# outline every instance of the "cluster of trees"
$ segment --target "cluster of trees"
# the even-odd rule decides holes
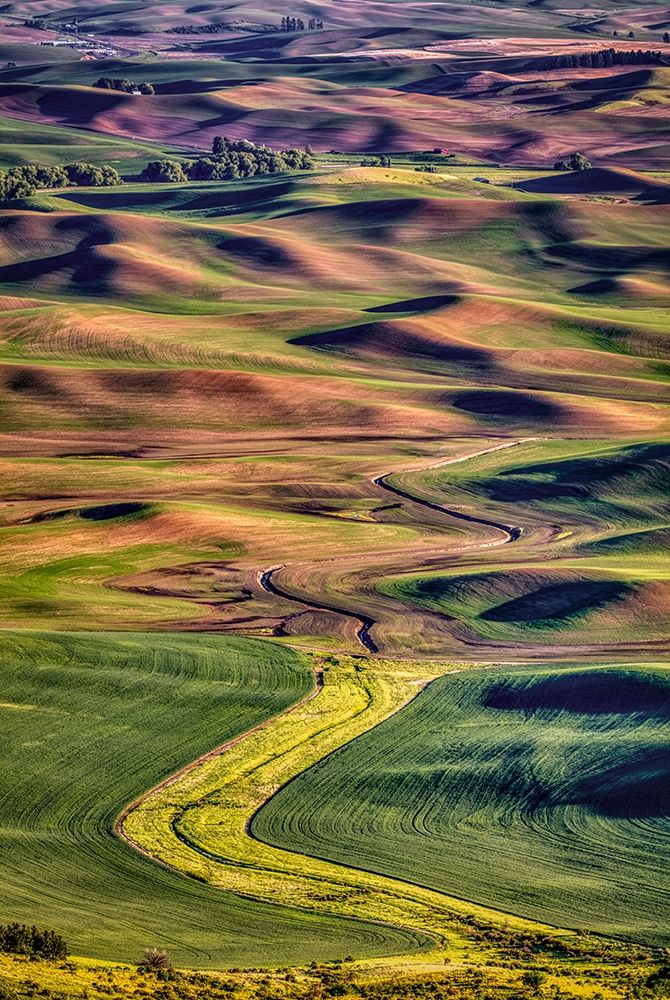
[[[54,931],[33,926],[21,925],[16,922],[0,926],[0,951],[4,952],[24,955],[51,960],[62,960],[68,956],[68,947],[64,939]]]
[[[129,79],[119,78],[101,77],[92,85],[96,88],[113,90],[128,93],[138,92],[145,95],[153,95],[155,91],[154,85],[144,82],[137,84]]]
[[[24,20],[23,25],[25,27],[38,30],[44,30],[49,27],[48,22],[38,18],[31,18]]]
[[[554,169],[561,170],[584,171],[592,168],[592,163],[585,155],[580,152],[574,152],[568,156],[558,159],[554,164]]]
[[[604,50],[546,57],[542,62],[542,69],[570,68],[575,67],[602,68],[619,65],[659,64],[662,60],[662,52],[655,50],[617,50],[612,47]]]
[[[166,33],[177,34],[215,34],[230,30],[229,25],[225,21],[205,24],[193,24],[177,25],[166,29]]]
[[[391,167],[392,165],[391,159],[388,155],[382,154],[382,155],[365,159],[360,162],[360,166],[365,167]]]
[[[304,31],[307,27],[308,30],[316,30],[323,29],[324,25],[322,20],[312,17],[308,21],[307,26],[302,18],[291,16],[283,16],[281,22],[281,31],[288,32]]]
[[[66,187],[70,185],[104,187],[122,184],[122,178],[114,168],[108,165],[96,165],[84,162],[77,162],[66,166],[28,165],[11,168],[7,173],[0,171],[0,202],[8,202],[32,196],[38,189]]]
[[[187,35],[194,34],[217,34],[232,31],[243,31],[260,33],[275,32],[279,30],[276,25],[259,22],[252,22],[241,20],[234,20],[229,22],[216,22],[205,24],[191,24],[179,25],[166,29],[166,33]]]
[[[9,202],[28,197],[34,193],[35,188],[30,186],[20,175],[15,175],[12,170],[8,173],[0,170],[0,203]]]
[[[97,165],[80,161],[65,167],[64,169],[70,184],[81,186],[108,187],[122,184],[122,178],[116,169],[107,164]]]
[[[313,168],[313,161],[308,153],[298,149],[288,149],[277,151],[267,146],[258,146],[247,140],[232,140],[225,137],[215,137],[212,147],[213,156],[184,163],[169,159],[150,162],[140,176],[141,181],[157,183],[180,183],[189,180],[232,180],[259,175],[264,175],[293,170],[304,170]]]

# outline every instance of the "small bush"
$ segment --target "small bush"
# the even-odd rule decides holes
[[[170,969],[172,964],[169,956],[166,950],[155,948],[146,948],[137,964],[139,968],[148,971],[157,971]]]

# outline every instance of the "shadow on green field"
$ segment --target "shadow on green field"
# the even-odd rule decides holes
[[[634,588],[620,581],[600,580],[580,580],[563,583],[551,584],[482,612],[479,616],[483,621],[537,624],[543,626],[566,623],[628,596],[634,592]]]
[[[585,668],[571,664],[470,671],[440,677],[397,714],[300,775],[269,800],[253,821],[254,836],[277,846],[395,876],[511,912],[570,927],[590,929],[659,944],[670,944],[666,915],[670,899],[667,846],[670,833],[670,678],[664,666]]]

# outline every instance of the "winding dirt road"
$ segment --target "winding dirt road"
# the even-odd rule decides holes
[[[501,533],[502,538],[498,541],[475,543],[468,548],[472,551],[484,550],[493,546],[517,542],[522,534],[522,528],[475,516],[420,497],[392,484],[390,478],[401,473],[396,470],[371,478],[372,484],[402,499],[438,512],[451,518],[492,528]],[[316,603],[292,593],[276,582],[275,574],[286,567],[282,565],[259,572],[258,581],[263,590],[273,595],[301,606],[307,610],[334,613],[359,622],[355,636],[368,653],[377,653],[379,648],[370,631],[376,623],[375,619],[367,615],[324,603]],[[523,438],[489,447],[467,455],[438,461],[415,469],[402,470],[404,472],[420,472],[459,463],[540,439],[536,438]]]
[[[284,567],[280,566],[263,571],[259,575],[260,586],[267,592],[283,599],[300,605],[310,610],[333,613],[352,619],[360,623],[356,633],[357,638],[363,647],[369,652],[374,653],[378,652],[378,647],[370,635],[370,629],[375,623],[374,619],[364,615],[326,604],[316,604],[291,594],[283,588],[275,583],[273,579],[273,574]]]

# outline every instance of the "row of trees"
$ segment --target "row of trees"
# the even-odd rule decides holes
[[[137,84],[131,80],[124,78],[119,78],[101,77],[92,85],[96,88],[113,90],[128,93],[138,92],[145,95],[152,95],[156,92],[154,86],[150,83],[144,82]]]
[[[175,34],[217,34],[231,30],[230,25],[226,22],[214,22],[206,24],[191,24],[177,25],[166,29],[166,33]]]
[[[234,31],[243,31],[253,33],[267,33],[276,32],[280,29],[274,24],[259,22],[254,22],[238,19],[227,22],[213,22],[205,24],[186,24],[174,26],[166,29],[166,33],[186,35],[197,34],[216,34]]]
[[[226,137],[215,137],[212,146],[212,156],[184,162],[170,159],[150,161],[140,176],[140,180],[157,183],[179,183],[191,180],[232,180],[289,171],[312,169],[313,161],[309,152],[294,148],[277,151],[266,145],[257,145],[247,140],[232,140]],[[32,196],[37,190],[70,186],[107,187],[120,185],[124,182],[117,170],[108,164],[98,165],[81,161],[65,166],[27,165],[11,168],[8,172],[0,171],[0,202],[8,202]]]
[[[212,145],[213,156],[187,162],[165,159],[150,162],[140,176],[140,180],[155,183],[180,183],[190,180],[233,180],[248,177],[265,175],[294,170],[304,170],[313,168],[313,161],[308,153],[294,148],[277,151],[267,146],[258,146],[246,140],[232,140],[225,137],[216,137]]]
[[[603,68],[618,65],[658,64],[662,62],[662,52],[655,50],[617,50],[612,47],[604,50],[572,54],[549,56],[542,61],[542,68],[547,70],[563,68],[583,67],[590,68]]]
[[[50,960],[61,960],[66,958],[68,954],[68,948],[64,939],[54,931],[33,926],[21,925],[16,922],[0,926],[0,952],[25,955]]]
[[[288,32],[304,31],[307,27],[308,30],[316,30],[323,29],[324,25],[322,20],[312,17],[308,21],[306,26],[304,21],[301,17],[287,16],[283,16],[281,22],[281,31]]]
[[[8,202],[32,196],[38,189],[57,188],[75,185],[80,186],[106,187],[122,184],[122,179],[117,170],[108,165],[96,165],[84,162],[77,162],[66,166],[26,165],[12,168],[7,172],[0,171],[0,202]]]

